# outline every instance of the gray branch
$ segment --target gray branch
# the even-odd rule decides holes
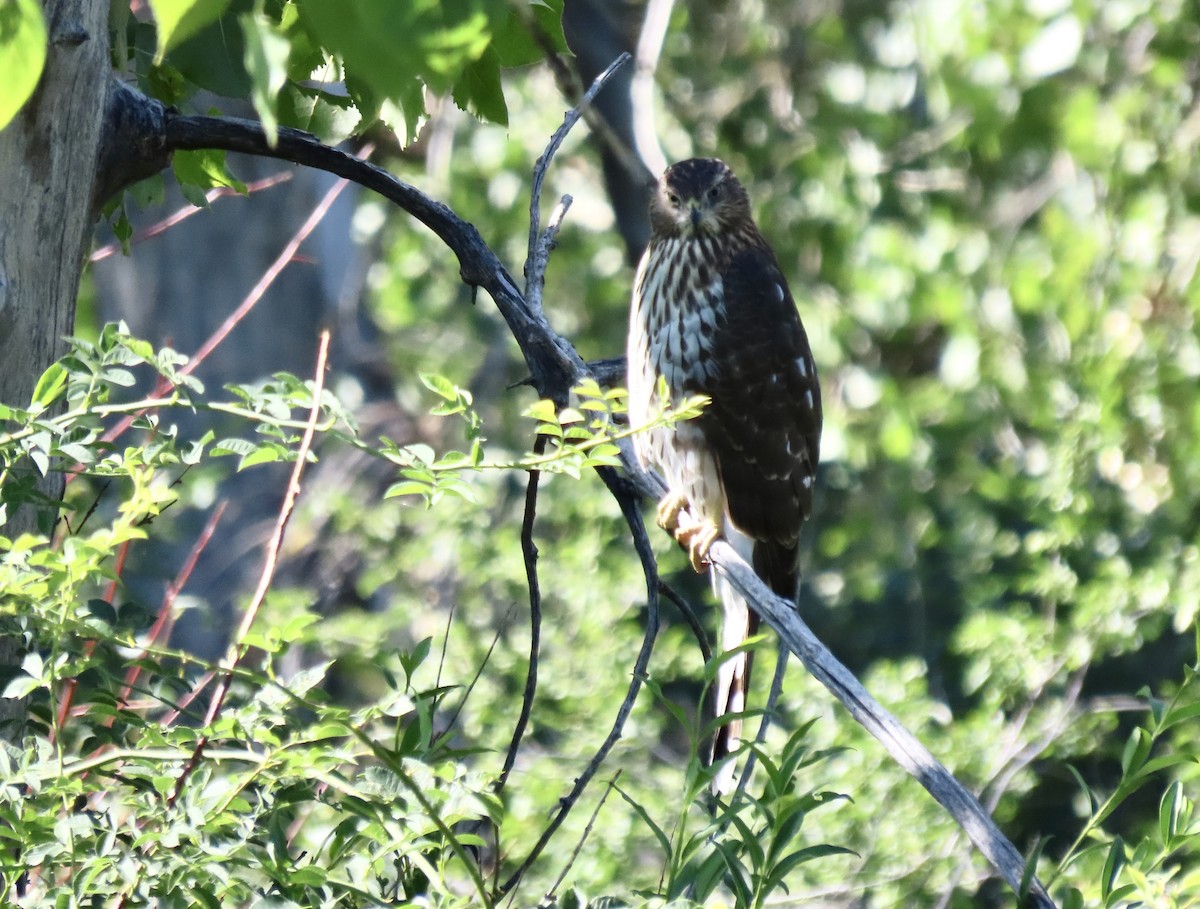
[[[710,555],[713,566],[726,577],[758,613],[777,633],[810,673],[838,698],[856,720],[882,744],[897,763],[918,780],[951,815],[975,845],[1015,891],[1020,891],[1025,872],[1025,862],[1021,854],[1003,834],[979,802],[892,714],[879,704],[811,631],[801,618],[793,603],[773,594],[727,541],[719,540],[712,547]],[[1041,909],[1054,909],[1055,904],[1039,882],[1034,877],[1028,885],[1031,904]]]

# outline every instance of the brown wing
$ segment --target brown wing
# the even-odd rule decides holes
[[[806,335],[784,277],[768,247],[754,245],[735,255],[723,273],[723,317],[718,321],[710,349],[715,367],[704,391],[713,399],[699,419],[716,460],[732,523],[755,541],[754,567],[776,593],[793,599],[795,595],[796,539],[811,508],[822,418],[819,384]]]

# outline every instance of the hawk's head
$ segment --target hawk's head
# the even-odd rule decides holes
[[[696,158],[682,161],[671,166],[663,173],[650,207],[651,228],[656,237],[691,237],[705,235],[714,236],[742,225],[751,218],[748,195],[729,167],[717,158]]]

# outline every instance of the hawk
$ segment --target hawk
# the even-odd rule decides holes
[[[632,301],[627,354],[630,422],[635,426],[647,424],[662,409],[658,382],[663,381],[673,404],[698,393],[711,399],[698,418],[634,434],[635,450],[642,465],[660,469],[669,490],[658,506],[657,521],[687,547],[694,569],[704,571],[708,548],[722,536],[743,556],[776,594],[795,601],[798,581],[797,544],[800,527],[810,512],[822,420],[819,383],[804,328],[776,257],[753,221],[747,192],[726,163],[716,159],[689,159],[673,165],[662,174],[650,206],[651,238],[639,266]],[[751,656],[744,652],[723,662],[716,678],[714,704],[716,717],[744,712]],[[722,647],[725,652],[741,644],[757,630],[758,618],[731,586],[713,573],[713,586],[724,607]],[[714,765],[738,748],[742,722],[735,718],[717,730],[710,758]],[[714,779],[714,791],[724,795],[732,789],[733,768],[730,760]]]

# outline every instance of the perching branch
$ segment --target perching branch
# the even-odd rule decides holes
[[[878,703],[812,632],[803,621],[793,603],[773,594],[727,541],[717,540],[710,552],[711,564],[734,585],[763,620],[773,628],[810,673],[837,697],[855,719],[875,737],[904,769],[918,780],[951,815],[971,840],[1014,890],[1020,893],[1025,867],[1024,858],[999,829],[977,800],[894,716]],[[1054,909],[1054,902],[1035,877],[1029,887],[1030,904],[1040,909]]]

